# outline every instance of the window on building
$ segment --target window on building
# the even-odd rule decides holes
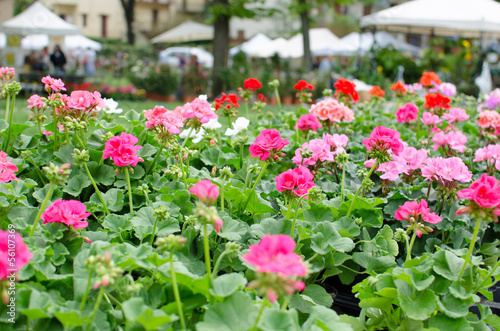
[[[108,16],[106,15],[101,15],[101,36],[103,37],[107,37],[107,22]]]
[[[87,14],[82,14],[82,26],[85,27],[87,26]]]
[[[152,22],[154,27],[156,27],[158,23],[158,9],[153,9],[152,12]]]
[[[407,42],[410,44],[421,47],[421,35],[415,34],[408,34],[407,37]]]

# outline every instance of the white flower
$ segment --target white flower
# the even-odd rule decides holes
[[[202,127],[208,130],[213,129],[217,129],[223,126],[218,122],[218,119],[211,119],[206,123],[202,124]]]
[[[244,117],[239,117],[233,124],[233,128],[235,129],[228,128],[225,133],[226,136],[233,136],[237,135],[240,131],[245,130],[248,126],[250,122],[249,120]]]
[[[187,138],[189,133],[189,137],[192,138],[192,142],[195,143],[196,143],[200,142],[205,134],[205,132],[203,128],[201,128],[197,133],[195,130],[187,129],[183,130],[179,135],[180,138]],[[191,130],[191,134],[190,132]]]
[[[207,101],[207,95],[206,94],[204,95],[199,95],[198,99],[199,98],[201,100]]]
[[[107,107],[104,109],[108,109],[104,112],[109,113],[122,113],[123,111],[123,109],[117,108],[118,106],[118,102],[114,101],[111,97],[110,99],[104,98],[103,100]],[[102,108],[98,107],[97,108],[98,110],[102,110]]]

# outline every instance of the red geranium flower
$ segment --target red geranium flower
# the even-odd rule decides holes
[[[424,72],[420,80],[420,84],[424,86],[425,87],[433,87],[441,84],[441,82],[442,82],[438,76],[435,72]]]
[[[311,84],[307,83],[307,81],[303,80],[299,80],[297,84],[295,84],[293,88],[298,91],[300,92],[304,90],[305,89],[314,90],[314,86]]]
[[[425,96],[425,107],[430,109],[435,108],[449,109],[450,107],[449,102],[450,104],[450,100],[449,98],[442,95],[442,94],[438,92],[434,94],[430,93]]]
[[[381,98],[385,95],[385,91],[383,90],[378,86],[373,86],[367,93],[373,96],[377,96],[377,97]]]
[[[339,78],[335,84],[333,85],[336,89],[335,95],[337,96],[338,95],[342,93],[342,94],[346,96],[350,96],[354,102],[359,101],[360,99],[358,93],[355,89],[356,85],[352,82],[343,78]]]
[[[404,85],[401,81],[397,81],[399,82],[393,84],[392,83],[391,90],[397,93],[405,94],[407,90],[406,89]]]
[[[248,79],[244,81],[243,88],[248,90],[252,90],[254,91],[261,88],[262,86],[258,79],[252,78],[248,78]]]
[[[241,99],[235,94],[231,94],[225,95],[227,94],[223,93],[219,99],[215,99],[215,109],[218,110],[219,108],[230,107],[239,108],[238,100]],[[227,105],[223,105],[226,101]]]

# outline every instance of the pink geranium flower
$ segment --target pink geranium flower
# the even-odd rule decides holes
[[[479,179],[475,181],[466,189],[460,190],[457,194],[460,199],[468,199],[470,202],[468,206],[460,208],[456,213],[457,215],[477,211],[483,211],[483,219],[485,214],[494,221],[497,222],[500,215],[500,186],[499,181],[495,178],[484,173]]]
[[[314,177],[309,170],[305,166],[301,166],[294,169],[290,169],[282,173],[275,178],[276,183],[276,187],[279,192],[284,192],[289,196],[297,196],[301,197],[306,195],[308,193],[309,189],[315,186],[313,179]]]
[[[60,79],[54,79],[49,75],[47,76],[42,78],[41,82],[45,84],[45,90],[49,92],[51,91],[56,92],[62,91],[66,91],[65,85],[63,81]]]
[[[343,122],[352,122],[354,119],[354,112],[348,107],[341,102],[333,98],[325,98],[325,99],[311,106],[309,112],[317,117],[321,120],[325,121],[327,120],[338,123]]]
[[[302,147],[297,149],[295,152],[295,156],[291,160],[298,166],[302,165],[307,166],[312,166],[317,164],[317,162],[324,162],[328,161],[333,162],[335,161],[335,153],[331,151],[331,146],[322,139],[314,139],[310,141],[303,143]],[[301,153],[306,149],[312,151],[312,156],[308,158],[303,159]]]
[[[313,130],[311,131],[316,131],[320,128],[322,127],[322,126],[317,117],[312,114],[305,114],[307,115],[302,115],[297,122],[297,127],[299,130],[306,131]]]
[[[162,130],[159,126],[163,125],[168,132],[172,134],[179,134],[180,130],[179,128],[184,126],[183,120],[184,120],[183,116],[177,112],[168,110],[161,106],[155,106],[154,109],[150,109],[145,112],[146,122],[146,127],[149,129],[154,129],[160,131]]]
[[[202,202],[208,205],[212,205],[216,202],[219,195],[219,187],[211,182],[210,180],[201,180],[189,189],[190,193],[197,196]]]
[[[451,131],[447,133],[441,131],[434,135],[432,141],[436,144],[432,146],[435,152],[441,147],[447,147],[453,150],[463,153],[466,147],[464,143],[467,143],[467,138],[462,132],[458,131]]]
[[[406,122],[409,123],[416,120],[417,119],[418,109],[414,104],[410,103],[406,103],[405,105],[396,112],[397,121],[400,123]]]
[[[468,120],[471,116],[467,114],[465,109],[459,108],[450,108],[448,112],[442,115],[442,118],[448,120],[448,123],[451,124],[458,123],[456,122]]]
[[[76,229],[80,229],[88,227],[88,222],[83,220],[89,217],[91,213],[86,211],[86,206],[79,201],[75,200],[56,200],[50,207],[45,210],[41,217],[45,221],[41,224],[45,224],[50,222],[55,223],[62,223],[72,227]]]
[[[258,244],[252,245],[249,248],[249,252],[242,255],[242,259],[249,264],[256,268],[256,271],[260,273],[277,273],[286,276],[292,276],[303,277],[307,276],[308,269],[301,256],[295,253],[295,241],[290,237],[285,235],[279,234],[277,235],[265,235]]]
[[[489,167],[494,165],[494,167],[498,170],[500,170],[500,144],[495,144],[497,145],[489,145],[483,148],[480,148],[476,150],[475,155],[475,159],[472,161],[477,162],[486,161],[488,166]]]
[[[18,170],[18,167],[12,163],[12,159],[7,160],[7,155],[4,151],[0,151],[0,182],[5,183],[11,182],[13,180],[20,180],[15,176],[15,172],[19,171]]]
[[[29,252],[29,248],[24,242],[22,237],[17,232],[11,233],[7,231],[0,230],[0,280],[7,279],[11,273],[17,272],[25,266],[33,256],[33,254]],[[9,258],[14,257],[13,261]],[[11,256],[12,252],[15,256]]]
[[[439,116],[437,115],[433,115],[432,113],[428,112],[424,112],[422,116],[421,120],[425,125],[429,126],[433,126],[441,122],[441,120]]]
[[[422,168],[422,176],[427,180],[437,181],[442,184],[449,182],[459,181],[465,183],[469,182],[472,178],[472,174],[467,167],[460,158],[456,157],[445,158],[439,157],[434,158],[428,158]]]
[[[182,108],[182,114],[185,119],[194,118],[198,118],[201,123],[207,123],[211,119],[217,119],[218,115],[214,111],[211,106],[211,105],[206,99],[197,98],[190,103],[185,104]]]
[[[143,162],[143,159],[136,155],[138,150],[142,149],[143,146],[135,145],[139,140],[133,135],[122,132],[120,136],[116,136],[108,140],[105,144],[105,148],[103,152],[103,159],[111,158],[118,167],[131,166],[135,167],[139,161]]]
[[[396,212],[394,217],[398,220],[404,220],[408,222],[414,226],[414,231],[416,231],[417,236],[421,237],[423,231],[425,233],[434,231],[431,228],[426,226],[422,223],[425,222],[432,224],[436,224],[442,221],[441,217],[434,213],[431,213],[426,200],[421,200],[420,204],[416,201],[406,201]],[[421,217],[421,222],[419,222],[419,217]]]
[[[342,134],[332,134],[334,135],[327,134],[323,134],[323,140],[329,145],[330,145],[331,149],[335,154],[336,156],[340,151],[345,151],[345,147],[347,146],[349,139],[348,135]]]
[[[30,109],[33,108],[41,108],[45,107],[45,103],[39,95],[35,94],[34,94],[27,100],[29,104],[29,105],[26,107]]]
[[[9,80],[13,78],[15,74],[15,68],[11,67],[0,67],[0,79],[5,80]]]
[[[383,152],[387,152],[392,151],[393,154],[397,156],[405,148],[400,140],[400,134],[398,131],[387,128],[382,126],[378,126],[371,133],[369,138],[365,139],[362,143],[366,147],[368,151],[375,150]]]
[[[479,115],[478,123],[479,127],[483,128],[484,129],[488,129],[490,128],[495,129],[500,128],[500,113],[494,110],[483,110]]]
[[[264,129],[256,138],[255,142],[250,146],[249,150],[252,157],[259,157],[260,161],[264,161],[271,157],[278,160],[280,156],[284,156],[284,153],[279,153],[283,148],[285,146],[289,144],[288,140],[281,138],[279,131],[274,129]]]

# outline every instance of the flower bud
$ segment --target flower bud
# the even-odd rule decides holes
[[[169,236],[165,237],[159,237],[155,242],[155,244],[160,252],[164,251],[168,251],[176,249],[180,249],[187,240],[186,238],[179,236],[171,234]]]
[[[50,163],[48,167],[47,166],[42,168],[44,171],[50,183],[54,185],[63,185],[66,183],[69,176],[71,172],[69,169],[71,166],[71,164],[65,164],[59,167],[54,165],[53,163]]]
[[[220,177],[218,177],[222,180],[227,180],[233,177],[234,176],[231,171],[230,167],[226,166],[219,171],[220,175]]]
[[[72,156],[74,160],[77,165],[81,165],[84,163],[85,163],[89,162],[90,158],[89,152],[86,150],[85,149],[81,151],[80,150],[75,148],[73,153]]]

